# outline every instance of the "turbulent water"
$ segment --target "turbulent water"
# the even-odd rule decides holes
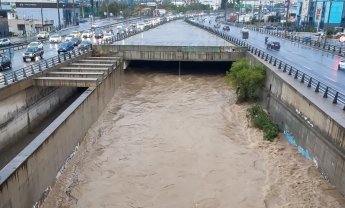
[[[262,142],[262,134],[248,125],[246,117],[246,105],[235,105],[235,93],[224,83],[224,74],[184,74],[180,77],[173,71],[130,68],[124,77],[123,84],[98,120],[89,131],[75,156],[68,162],[67,166],[41,207],[96,207],[139,208],[149,207],[162,208],[212,208],[283,207],[345,207],[344,200],[320,175],[310,162],[304,159],[282,139],[274,143]]]

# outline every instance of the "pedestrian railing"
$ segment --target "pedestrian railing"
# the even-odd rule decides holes
[[[189,23],[204,29],[225,39],[237,45],[247,47],[248,52],[270,64],[279,70],[283,71],[283,72],[288,74],[289,76],[293,76],[295,80],[303,84],[307,87],[312,89],[317,93],[322,94],[323,98],[331,100],[333,104],[336,104],[342,107],[343,110],[345,110],[345,95],[342,93],[322,82],[316,78],[293,66],[287,63],[280,59],[273,56],[268,53],[257,48],[251,45],[244,41],[230,35],[226,33],[215,29],[211,27],[207,26],[189,20],[185,20]]]
[[[8,71],[9,72],[4,71],[2,77],[0,74],[0,88],[9,85],[18,81],[21,80],[25,79],[35,74],[43,71],[58,64],[62,63],[75,58],[81,55],[90,51],[91,49],[82,50],[76,49],[74,49],[74,50],[68,53],[59,54],[59,55],[46,59],[42,60],[39,62],[16,70]]]

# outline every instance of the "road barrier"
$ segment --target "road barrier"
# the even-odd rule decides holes
[[[244,41],[229,35],[229,34],[220,31],[208,26],[202,25],[188,19],[184,20],[191,24],[208,31],[221,37],[224,39],[229,41],[237,45],[243,46],[247,47],[248,52],[252,54],[270,64],[277,69],[281,70],[291,76],[295,79],[301,83],[305,84],[308,88],[312,88],[315,92],[321,94],[325,99],[329,99],[333,102],[331,103],[341,106],[344,111],[345,109],[345,96],[344,94],[325,84],[316,78],[289,64],[280,59],[273,56],[268,53],[257,48],[251,45]]]
[[[2,86],[6,86],[10,84],[14,83],[20,80],[28,78],[30,76],[43,71],[58,64],[65,62],[81,55],[90,51],[91,49],[82,50],[76,49],[74,49],[74,50],[68,53],[64,53],[47,59],[42,60],[36,64],[30,65],[23,68],[7,72],[4,72],[3,76],[1,77],[0,78],[0,89],[1,87]]]

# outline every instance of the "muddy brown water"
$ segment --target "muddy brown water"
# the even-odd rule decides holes
[[[93,207],[142,208],[146,207],[163,208],[210,208],[285,207],[345,207],[344,200],[333,187],[322,178],[311,162],[306,160],[282,138],[271,144],[262,140],[262,133],[248,125],[246,114],[247,105],[236,105],[234,92],[224,83],[224,73],[198,74],[183,74],[179,77],[176,70],[153,70],[149,68],[130,68],[126,73],[121,87],[98,120],[89,131],[74,157],[68,162],[64,171],[58,178],[50,193],[41,207]]]

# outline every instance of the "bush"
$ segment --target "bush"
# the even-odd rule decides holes
[[[250,120],[256,128],[258,128],[264,132],[264,139],[268,141],[272,141],[276,138],[277,138],[279,133],[279,129],[278,125],[273,123],[270,118],[268,114],[258,105],[255,105],[247,110],[249,114]]]
[[[255,101],[259,99],[261,90],[264,84],[265,76],[265,70],[262,64],[250,64],[247,59],[241,59],[232,64],[231,70],[227,72],[226,77],[227,82],[236,88],[236,92],[238,96],[238,102],[251,101]]]

